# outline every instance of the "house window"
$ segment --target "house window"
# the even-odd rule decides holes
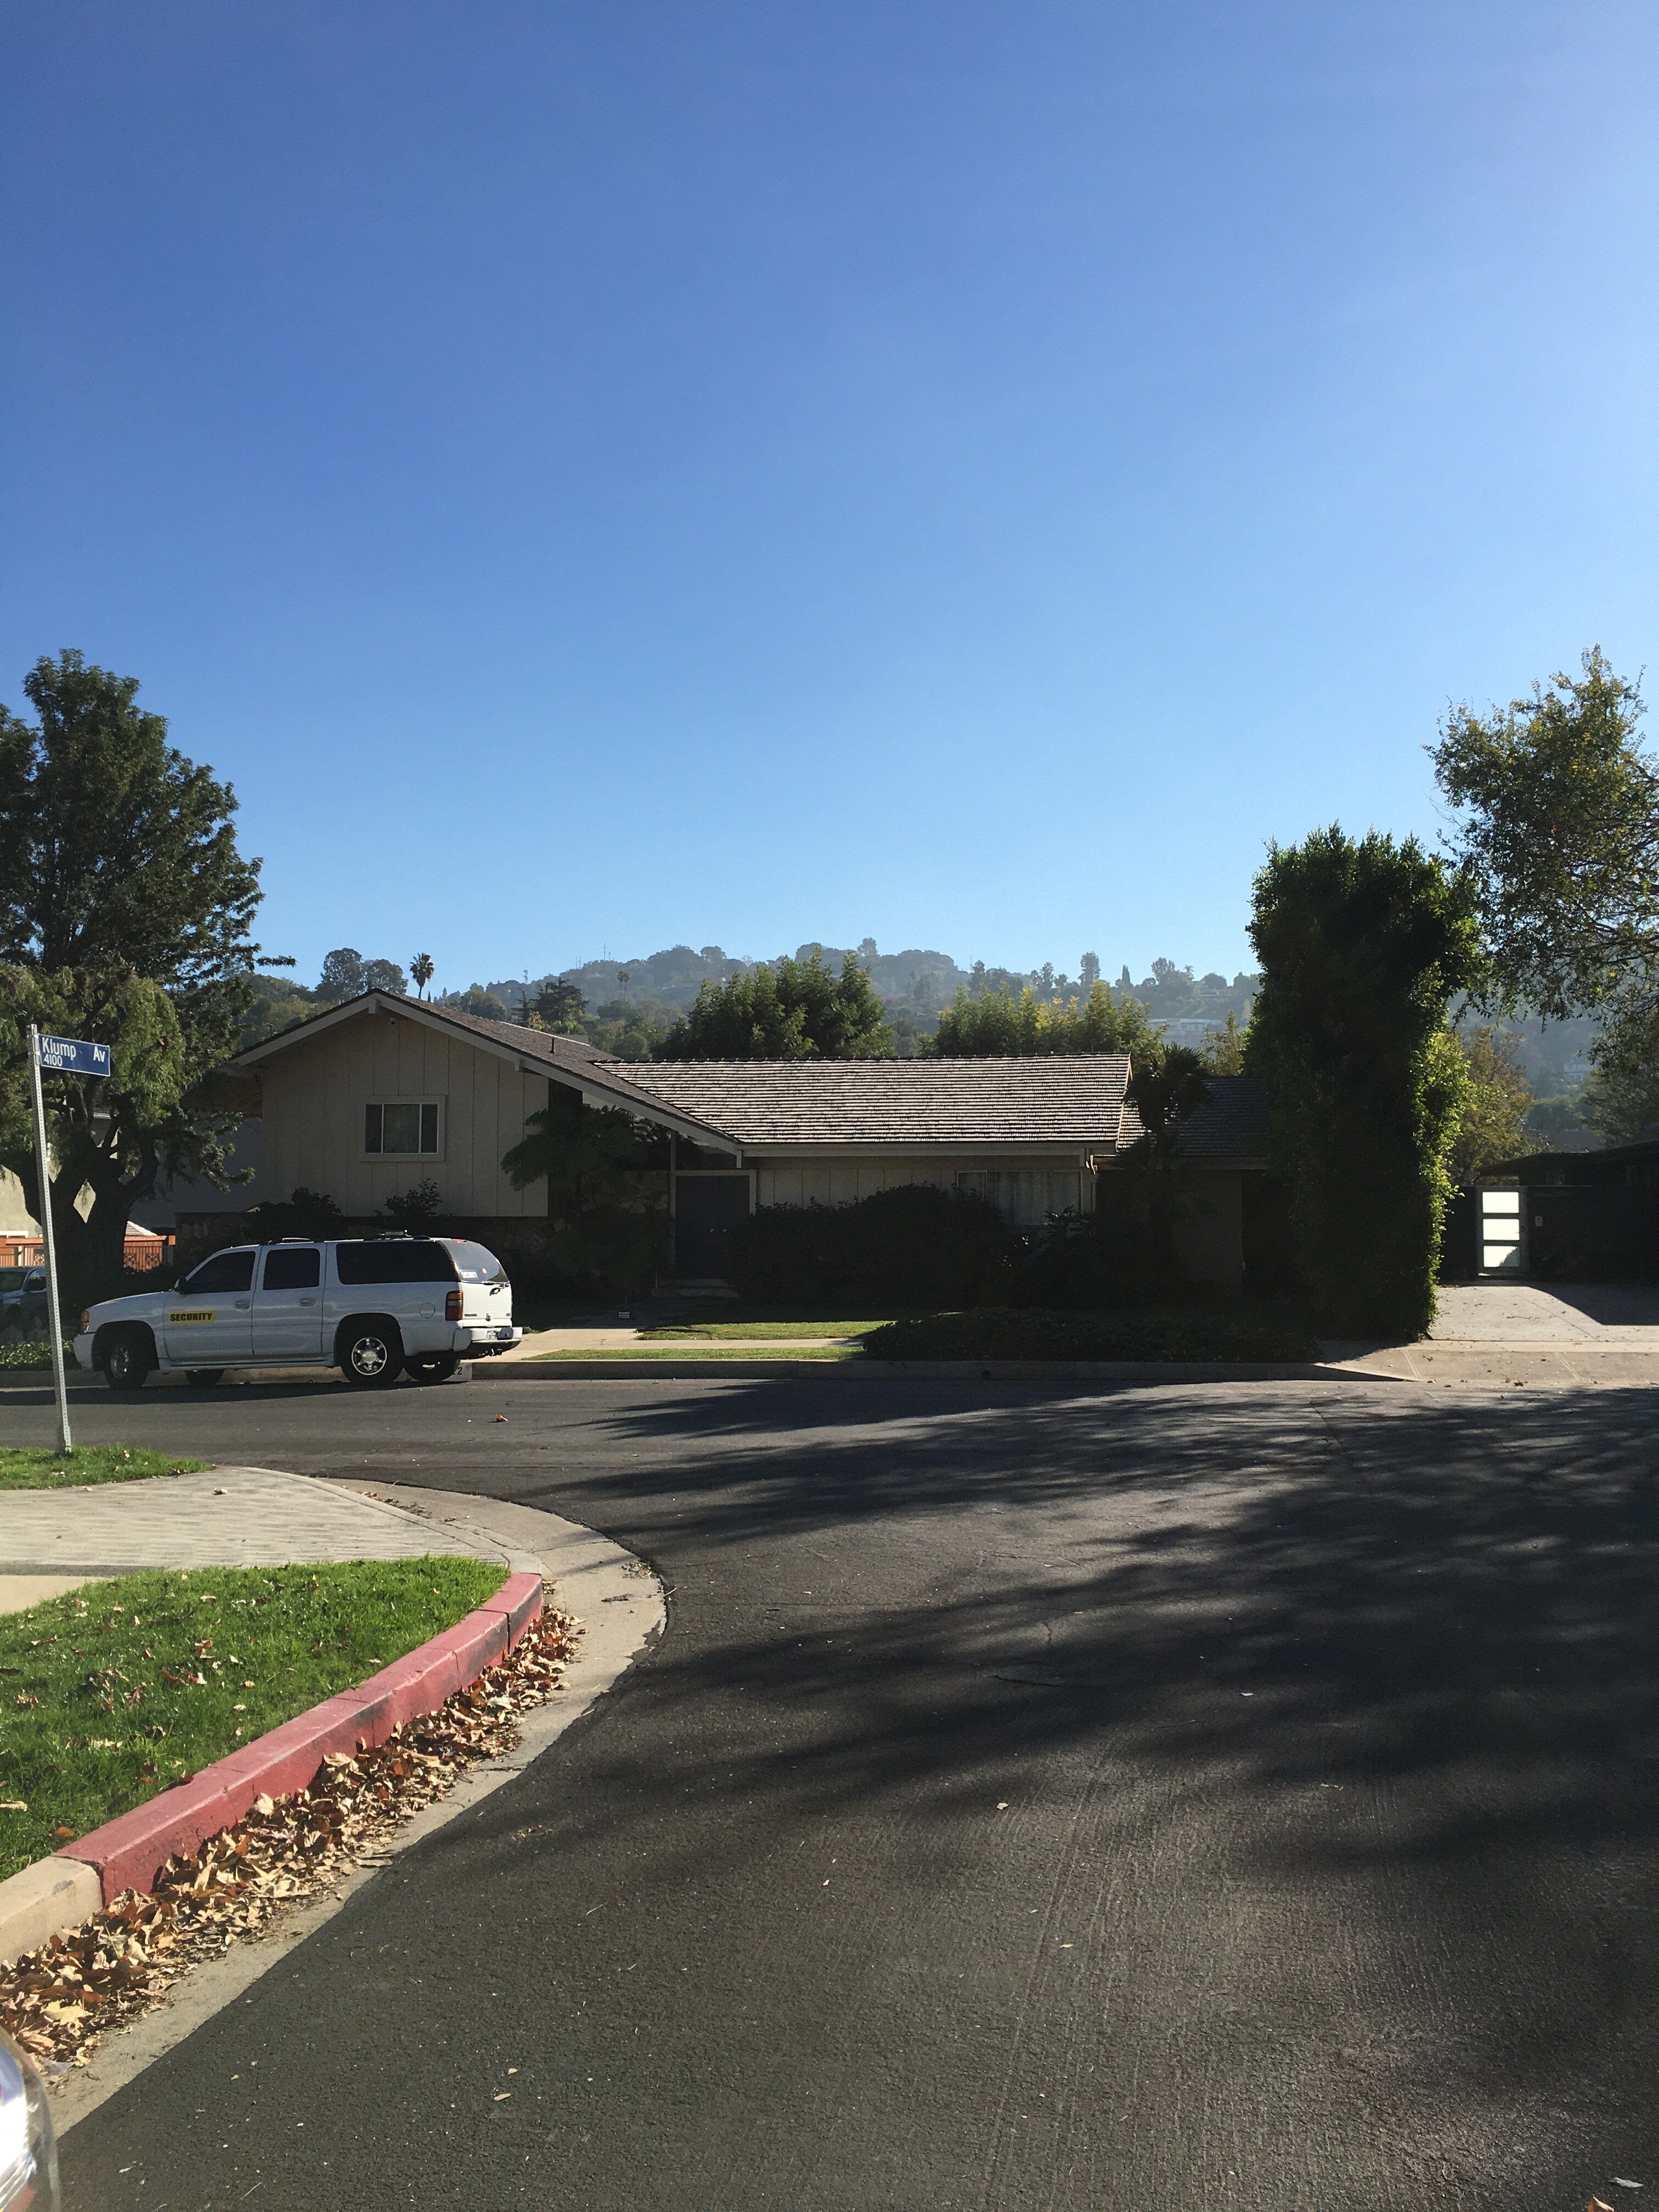
[[[371,1101],[364,1109],[364,1153],[369,1157],[392,1158],[436,1158],[440,1152],[440,1102],[434,1100]]]

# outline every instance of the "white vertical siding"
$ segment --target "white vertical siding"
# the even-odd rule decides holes
[[[502,1154],[524,1136],[526,1115],[546,1103],[546,1080],[462,1041],[407,1020],[368,1012],[262,1063],[264,1139],[260,1188],[270,1196],[283,1197],[301,1183],[328,1194],[350,1215],[373,1214],[391,1196],[429,1175],[448,1209],[462,1214],[532,1216],[546,1212],[545,1184],[515,1192],[500,1164]],[[362,1156],[363,1108],[371,1099],[437,1097],[444,1106],[441,1157],[434,1160],[374,1161]]]

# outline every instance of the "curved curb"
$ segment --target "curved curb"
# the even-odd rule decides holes
[[[436,1709],[512,1650],[543,1610],[544,1584],[540,1573],[510,1574],[495,1595],[456,1624],[365,1680],[276,1728],[0,1884],[0,1959],[10,1960],[74,1925],[127,1889],[148,1890],[171,1856],[185,1854],[244,1817],[259,1795],[286,1795],[307,1787],[328,1754],[380,1744],[404,1721]],[[100,1893],[88,1905],[92,1876]]]

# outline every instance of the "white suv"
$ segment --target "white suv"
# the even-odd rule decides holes
[[[453,1373],[461,1357],[497,1354],[520,1341],[524,1332],[512,1324],[512,1286],[500,1261],[483,1246],[465,1241],[398,1236],[333,1241],[293,1239],[220,1251],[201,1263],[177,1288],[106,1301],[82,1313],[74,1349],[80,1367],[102,1370],[112,1389],[140,1389],[152,1370],[184,1370],[191,1385],[210,1386],[229,1368],[291,1366],[337,1367],[347,1382],[363,1388],[390,1384],[404,1370],[417,1382],[440,1382]]]

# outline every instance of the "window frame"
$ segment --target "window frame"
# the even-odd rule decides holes
[[[447,1141],[447,1102],[441,1095],[406,1095],[366,1098],[360,1108],[358,1117],[360,1158],[366,1163],[390,1162],[397,1164],[443,1160]],[[435,1142],[433,1150],[393,1151],[384,1147],[385,1115],[388,1108],[415,1107],[423,1119],[429,1110],[435,1118]],[[382,1149],[371,1150],[368,1142],[368,1116],[372,1112],[380,1115]],[[426,1133],[422,1125],[419,1134]]]

